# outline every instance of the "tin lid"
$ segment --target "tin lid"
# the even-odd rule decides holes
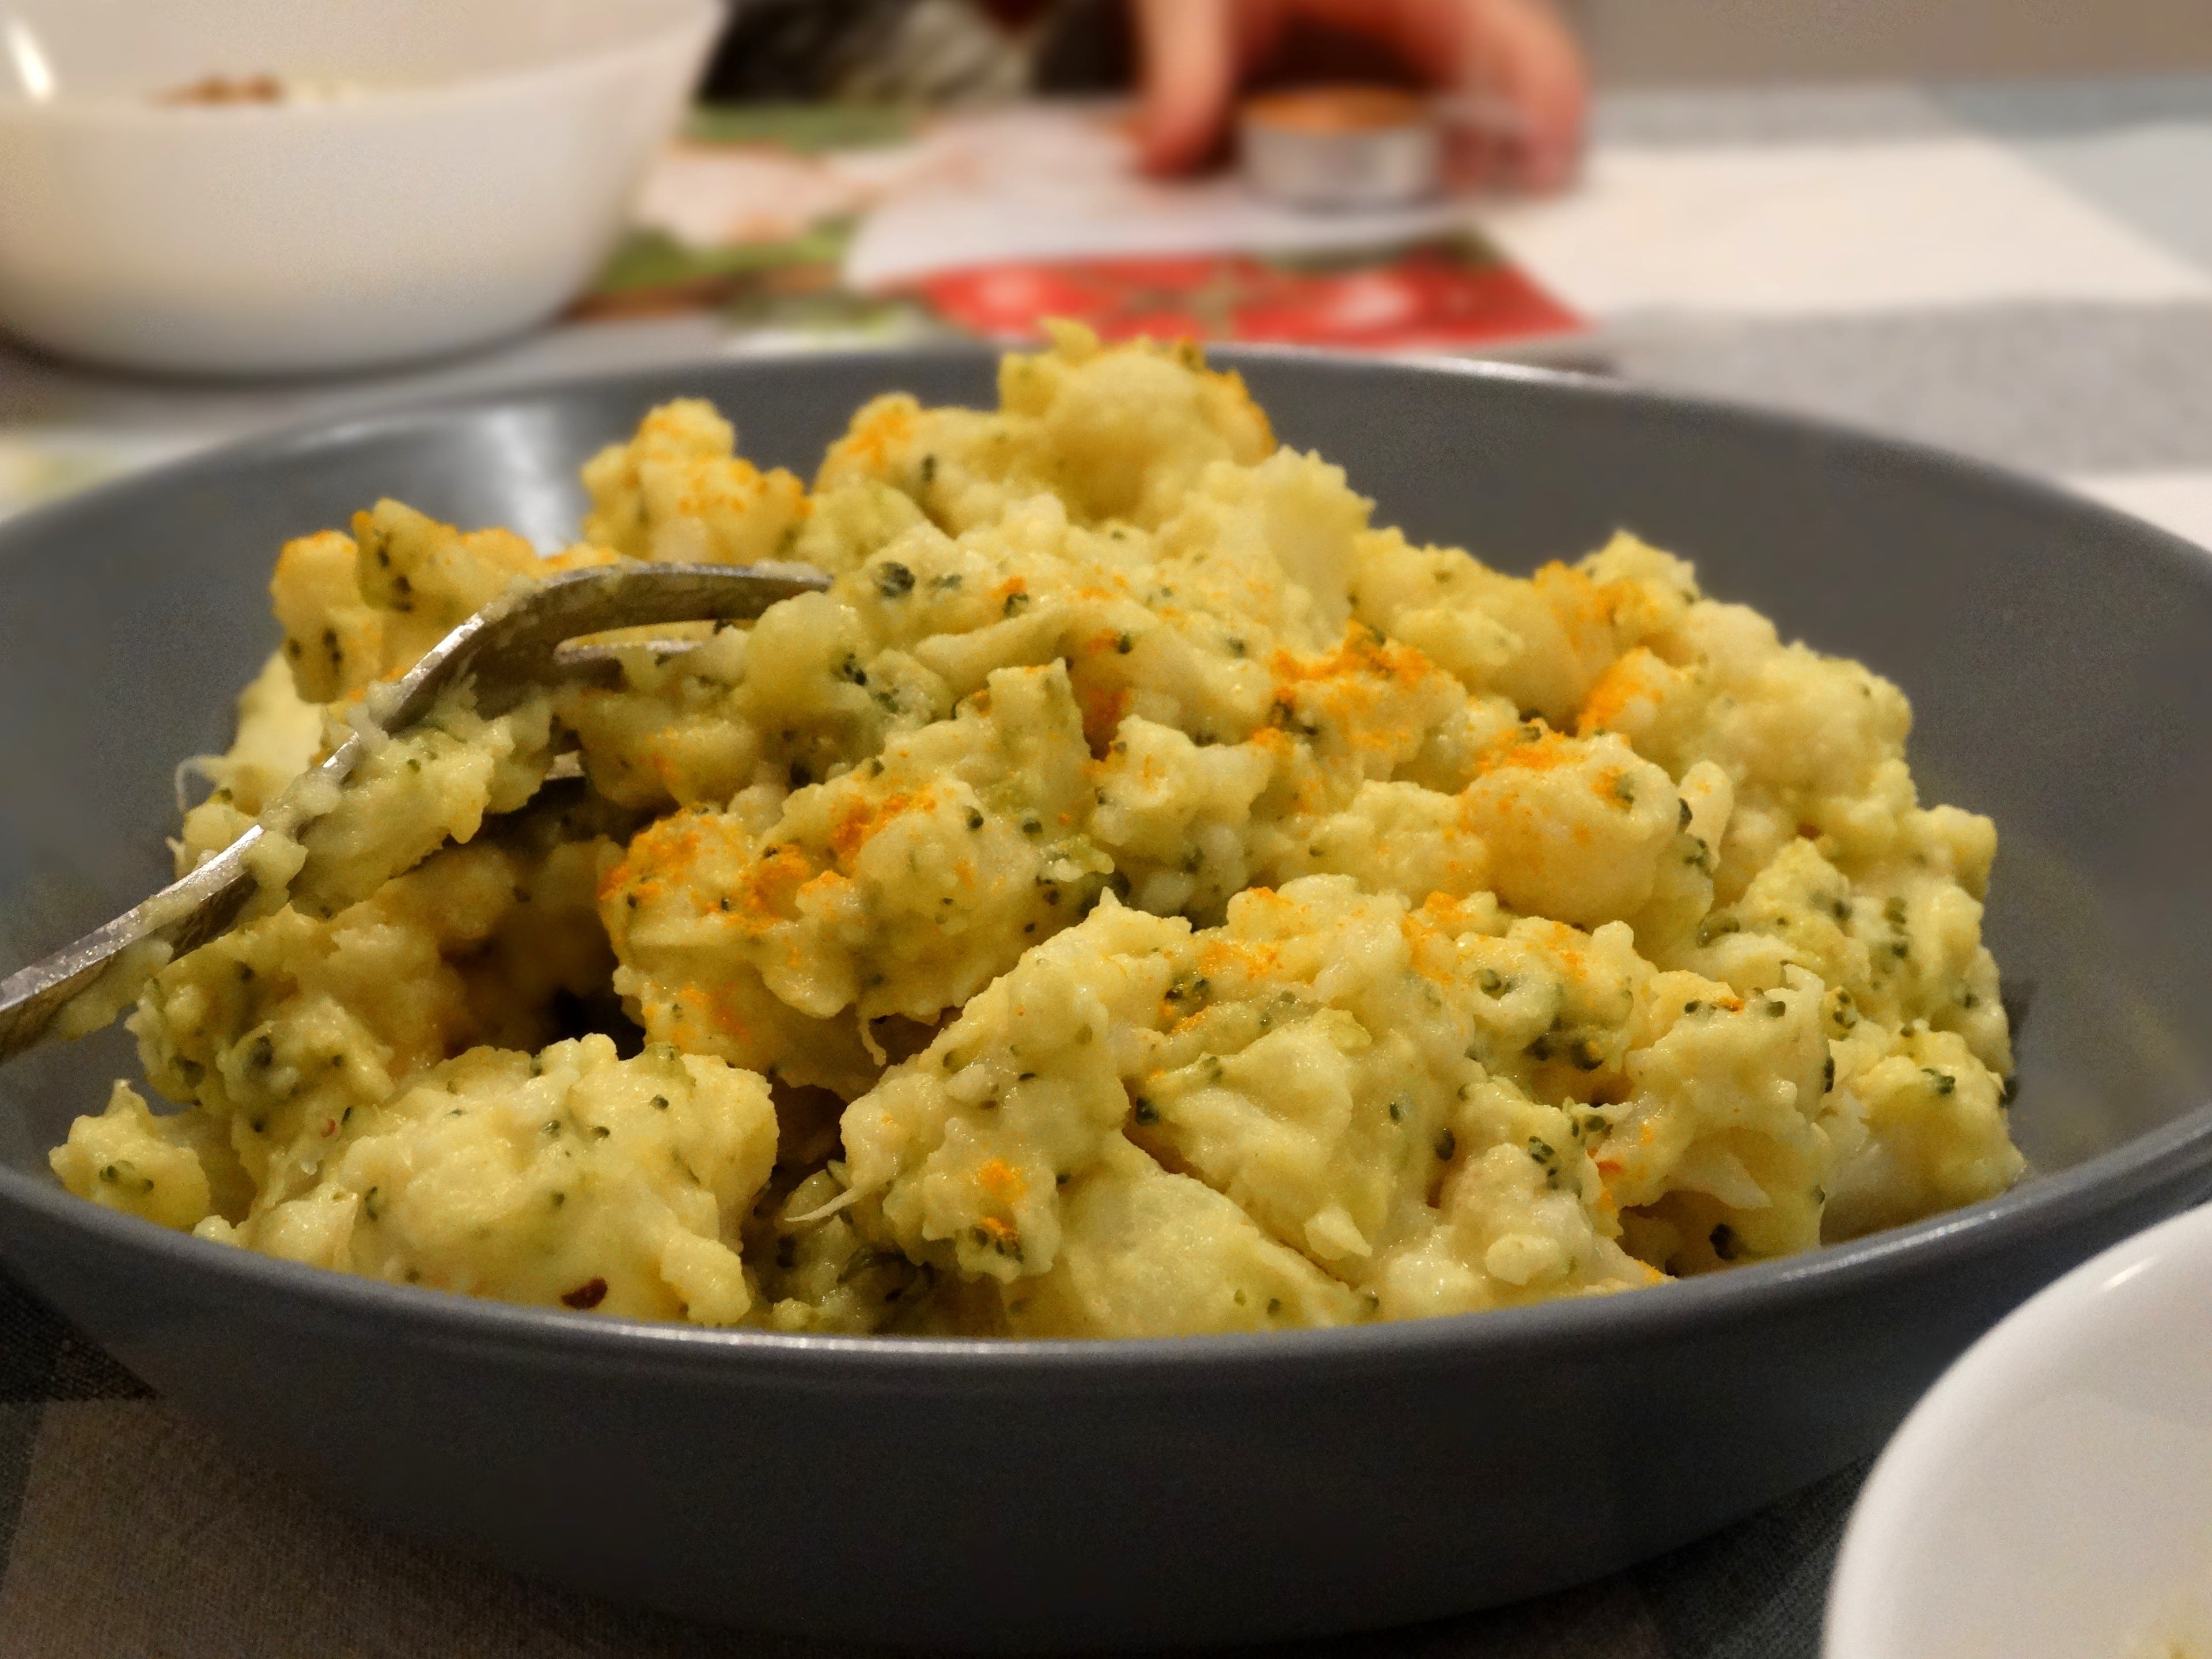
[[[1442,122],[1432,100],[1416,93],[1373,85],[1305,88],[1269,94],[1249,100],[1239,112],[1239,136],[1244,171],[1260,193],[1288,205],[1319,210],[1348,211],[1401,205],[1437,195],[1443,184],[1443,136]]]

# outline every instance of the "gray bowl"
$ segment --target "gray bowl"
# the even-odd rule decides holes
[[[1246,372],[1287,440],[1342,461],[1389,520],[1514,568],[1587,549],[1622,524],[1697,559],[1711,590],[1754,604],[1824,649],[1860,656],[1905,686],[1920,715],[1914,754],[1928,793],[1994,814],[2003,837],[1989,931],[2012,988],[2034,987],[2014,1127],[2042,1175],[2001,1200],[1847,1247],[1612,1299],[1349,1331],[1090,1345],[861,1340],[700,1332],[481,1304],[318,1272],[202,1244],[71,1200],[46,1175],[44,1152],[131,1061],[117,1034],[0,1070],[0,1261],[146,1380],[239,1448],[371,1521],[569,1585],[714,1620],[915,1644],[1036,1647],[1286,1638],[1439,1616],[1591,1578],[1720,1527],[1869,1452],[1942,1366],[1995,1319],[2066,1267],[2212,1189],[2212,561],[2154,530],[2027,483],[1920,450],[1775,418],[1525,373],[1223,352]],[[988,360],[959,353],[720,363],[549,387],[254,444],[145,476],[0,527],[0,960],[27,960],[135,900],[161,880],[175,761],[227,739],[228,700],[273,642],[263,592],[276,545],[391,492],[442,517],[558,538],[579,514],[574,465],[661,398],[702,392],[734,416],[753,455],[807,471],[854,404],[886,387],[973,402],[990,398]]]

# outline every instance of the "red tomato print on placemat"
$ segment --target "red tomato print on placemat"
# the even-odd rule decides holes
[[[992,339],[1034,337],[1044,317],[1067,317],[1085,322],[1109,341],[1141,335],[1385,349],[1458,347],[1577,332],[1584,321],[1478,240],[1456,239],[1351,255],[1270,258],[1243,255],[1070,260],[999,264],[947,272],[920,281],[911,291],[946,324]]]

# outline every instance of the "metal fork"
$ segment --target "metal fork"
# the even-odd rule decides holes
[[[828,577],[720,565],[626,562],[565,572],[498,599],[445,635],[398,682],[374,690],[362,707],[368,724],[395,733],[426,715],[442,693],[473,681],[479,714],[502,713],[533,689],[580,671],[604,671],[605,653],[587,652],[565,658],[559,647],[576,637],[624,628],[689,621],[751,619],[782,599],[827,588]],[[226,931],[240,916],[258,886],[249,860],[266,832],[258,823],[223,851],[135,908],[34,964],[0,980],[0,1063],[34,1046],[51,1031],[62,1011],[112,968],[145,974]],[[330,783],[342,783],[365,751],[368,739],[357,731],[316,769]],[[134,997],[138,985],[111,985],[104,989],[120,1005]],[[280,827],[295,834],[313,819],[304,812]]]

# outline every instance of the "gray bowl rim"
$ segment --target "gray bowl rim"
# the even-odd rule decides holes
[[[584,1368],[879,1392],[966,1382],[988,1393],[1015,1389],[1079,1392],[1195,1382],[1249,1387],[1332,1373],[1510,1361],[1516,1354],[1616,1355],[1638,1340],[1676,1340],[1939,1271],[2184,1186],[2212,1161],[2212,1099],[2172,1121],[2069,1169],[2031,1178],[1997,1197],[1845,1243],[1622,1294],[1577,1297],[1475,1313],[1336,1328],[1190,1337],[1054,1340],[802,1334],[580,1315],[361,1278],[209,1243],[76,1198],[57,1185],[0,1164],[0,1200],[170,1274],[215,1280],[242,1297],[282,1299],[294,1327],[385,1322],[422,1346]],[[2186,580],[2212,588],[2212,559],[2181,538],[2038,479],[1960,454],[1814,417],[1638,386],[1588,374],[1437,355],[1375,360],[1298,347],[1208,345],[1208,360],[1221,365],[1292,364],[1317,374],[1439,375],[1506,387],[1519,385],[1667,420],[1729,428],[1755,437],[1788,437],[2110,527]],[[811,359],[792,356],[680,359],[532,379],[372,406],[362,412],[213,447],[18,514],[0,526],[0,583],[22,544],[64,531],[73,518],[141,495],[157,498],[180,480],[293,460],[459,416],[681,376],[742,374],[751,362],[788,367]],[[890,386],[902,367],[922,363],[988,367],[1000,345],[961,343],[838,351],[833,362],[880,366]]]

